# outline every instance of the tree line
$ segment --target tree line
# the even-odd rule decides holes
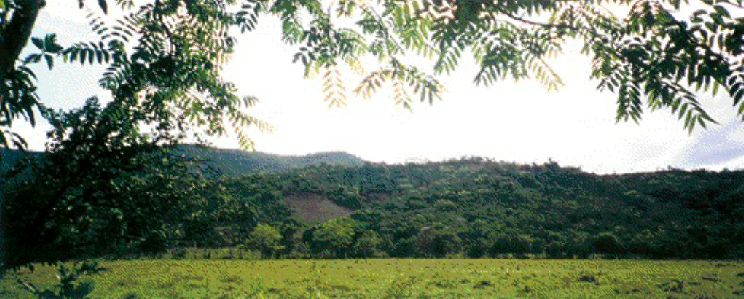
[[[650,173],[620,175],[597,175],[562,167],[552,162],[541,165],[521,165],[474,158],[418,164],[391,165],[367,163],[362,166],[317,165],[278,173],[258,172],[234,177],[222,176],[202,164],[204,156],[196,160],[178,151],[160,147],[146,148],[130,152],[111,151],[115,143],[100,147],[68,146],[73,142],[106,133],[85,131],[82,123],[79,130],[59,135],[59,146],[41,159],[35,159],[18,168],[32,168],[34,173],[6,183],[3,224],[7,265],[75,258],[121,257],[153,254],[193,247],[202,248],[241,247],[260,251],[264,257],[325,258],[417,257],[543,257],[566,258],[590,256],[664,258],[742,258],[744,254],[744,225],[739,221],[744,214],[744,171],[709,172],[672,170]],[[315,223],[305,223],[285,200],[288,196],[301,197],[315,194],[351,211],[351,215]],[[87,109],[101,109],[93,103]],[[93,126],[104,132],[107,126]]]

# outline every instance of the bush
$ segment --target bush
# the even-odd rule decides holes
[[[613,234],[608,232],[604,232],[599,234],[596,238],[593,243],[593,247],[597,252],[606,254],[615,255],[621,254],[625,251],[624,247],[618,238]]]

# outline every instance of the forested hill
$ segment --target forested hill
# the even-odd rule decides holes
[[[439,162],[393,165],[366,163],[348,155],[327,154],[326,158],[298,157],[284,160],[265,154],[261,163],[237,152],[186,147],[192,157],[202,155],[228,175],[216,177],[178,168],[167,170],[143,168],[134,175],[100,179],[100,175],[87,177],[75,190],[49,177],[21,184],[8,192],[4,225],[13,258],[19,261],[43,259],[50,252],[65,253],[65,258],[162,252],[187,247],[225,247],[246,246],[274,256],[301,257],[465,257],[538,256],[560,258],[589,256],[593,254],[615,257],[744,259],[744,171],[715,172],[670,170],[661,172],[615,175],[598,175],[560,166],[553,162],[541,165],[520,165],[476,158]],[[59,192],[49,192],[50,188],[61,188],[63,193],[84,198],[88,204],[82,209],[60,209]],[[46,208],[50,216],[36,212]],[[68,221],[85,218],[83,223]],[[34,253],[26,248],[40,248]],[[41,183],[51,187],[38,188]]]
[[[237,176],[244,175],[254,172],[274,172],[287,171],[291,169],[323,164],[346,166],[361,166],[365,162],[356,156],[343,152],[327,152],[298,156],[281,155],[258,152],[248,152],[241,150],[222,149],[197,145],[181,145],[177,147],[177,152],[181,153],[190,158],[201,160],[213,169],[226,176]],[[27,155],[17,150],[0,149],[0,153],[3,157],[0,161],[0,173],[3,173],[12,167],[20,159]],[[28,152],[33,157],[41,157],[44,153],[34,152]]]
[[[322,164],[344,166],[361,166],[365,162],[360,158],[344,152],[327,152],[317,153],[300,156],[293,156],[272,154],[259,152],[247,152],[243,150],[231,149],[223,149],[194,145],[178,146],[178,151],[183,152],[186,156],[203,160],[209,165],[219,170],[223,175],[230,176],[238,176],[248,174],[254,172],[277,172],[286,171],[292,169]]]
[[[744,258],[744,171],[715,172],[670,170],[661,172],[619,175],[594,175],[572,168],[563,168],[553,163],[542,165],[521,165],[471,159],[436,163],[397,165],[368,164],[357,168],[325,166],[305,168],[278,175],[252,176],[229,180],[229,189],[238,194],[274,194],[272,198],[289,205],[296,219],[309,224],[300,243],[307,244],[309,253],[325,256],[362,255],[354,242],[375,243],[379,254],[401,257],[414,256],[441,257],[450,254],[463,254],[470,257],[535,254],[553,257],[585,256],[595,253],[617,256],[696,258]],[[345,245],[328,240],[329,235],[340,234],[345,225],[354,231],[353,239]],[[279,219],[265,218],[259,222],[272,222],[279,227]],[[346,209],[346,213],[332,208],[330,202]]]

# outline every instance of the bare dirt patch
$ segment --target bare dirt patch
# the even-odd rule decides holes
[[[305,223],[320,223],[331,219],[350,215],[352,210],[343,207],[336,204],[324,195],[316,194],[293,194],[295,195],[290,195],[285,198],[286,203],[292,208],[298,218]]]

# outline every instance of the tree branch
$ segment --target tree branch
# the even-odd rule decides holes
[[[2,36],[2,41],[0,41],[0,79],[4,80],[8,73],[14,69],[16,61],[30,38],[31,34],[39,12],[45,5],[45,0],[16,0],[16,7],[12,14],[12,18],[4,28],[1,28],[0,36]]]
[[[573,26],[565,24],[555,24],[538,22],[526,19],[512,14],[508,12],[500,12],[510,19],[534,26],[539,26],[545,28],[562,29],[566,29],[576,31],[580,30]]]
[[[743,5],[726,0],[725,0],[718,2],[718,3],[730,5],[734,7],[741,8],[739,9],[744,9],[744,5]]]

